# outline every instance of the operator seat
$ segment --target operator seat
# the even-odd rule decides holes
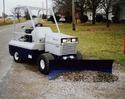
[[[25,41],[26,42],[32,42],[32,35],[30,35],[33,30],[33,28],[29,28],[31,29],[25,29],[25,33],[27,34],[24,35]]]
[[[32,31],[34,30],[32,26],[31,28],[27,29],[25,29],[25,34],[26,32],[25,36],[24,34],[25,42],[32,42],[32,35],[28,35],[31,34]],[[43,25],[44,24],[39,23],[34,26],[36,27],[42,27]]]

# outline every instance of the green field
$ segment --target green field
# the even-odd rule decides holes
[[[77,30],[75,32],[73,31],[72,30],[71,24],[61,24],[63,25],[59,25],[61,32],[65,32],[64,33],[76,36],[79,38],[79,43],[78,48],[82,54],[83,56],[83,57],[87,58],[92,57],[102,59],[113,59],[118,63],[125,64],[125,55],[123,53],[123,38],[125,34],[125,24],[112,24],[110,28],[106,28],[105,24],[98,24],[94,25],[88,24],[77,24]],[[55,32],[56,30],[55,26],[50,26],[52,27]]]

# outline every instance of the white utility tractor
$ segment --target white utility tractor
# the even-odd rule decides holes
[[[73,36],[67,35],[63,33],[60,32],[59,27],[56,20],[54,13],[52,9],[45,9],[36,7],[26,6],[22,6],[14,8],[13,13],[15,17],[14,21],[16,20],[17,14],[16,12],[24,10],[26,14],[26,10],[28,12],[30,19],[28,22],[21,23],[15,24],[15,21],[14,24],[14,31],[13,38],[9,43],[9,51],[11,55],[14,58],[15,62],[20,62],[25,59],[37,60],[37,64],[40,71],[41,72],[44,74],[48,74],[50,70],[50,64],[49,64],[51,60],[77,60],[83,57],[81,56],[83,55],[77,54],[77,50],[78,38]],[[49,27],[45,27],[39,22],[36,22],[36,18],[38,21],[38,17],[42,15],[40,15],[41,10],[44,14],[46,10],[47,12],[47,13],[52,15],[54,19],[58,31],[57,33],[53,32],[51,28]],[[37,10],[37,16],[39,16],[34,18],[33,12],[34,13],[36,13]],[[29,28],[28,25],[31,25]],[[23,15],[22,20],[24,17]],[[17,28],[17,32],[16,30]]]

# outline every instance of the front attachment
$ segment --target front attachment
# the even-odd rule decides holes
[[[50,61],[50,68],[49,79],[51,80],[56,78],[57,76],[58,78],[58,75],[65,72],[68,72],[75,71],[73,72],[78,71],[88,70],[91,71],[99,71],[108,73],[112,73],[112,68],[113,60],[53,60],[55,61]]]

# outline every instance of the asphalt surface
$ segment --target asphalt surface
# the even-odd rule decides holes
[[[12,25],[8,25],[10,26],[4,26],[0,27],[0,99],[125,99],[125,67],[121,66],[122,65],[115,64],[113,67],[113,74],[118,77],[118,80],[114,82],[90,82],[78,81],[76,82],[68,80],[69,81],[65,81],[65,79],[61,76],[55,80],[48,80],[48,77],[40,73],[35,65],[36,64],[28,63],[16,63],[14,62],[12,57],[9,54],[8,47],[8,43],[11,39],[13,35],[12,32],[13,28]],[[24,24],[20,24],[20,26],[22,25]]]
[[[8,25],[10,26],[1,26],[0,29],[0,83],[1,81],[6,74],[7,74],[10,69],[12,65],[12,63],[11,59],[9,55],[8,48],[8,42],[11,40],[12,36],[12,25]]]
[[[1,26],[0,29],[0,82],[2,79],[11,68],[12,64],[12,62],[11,58],[9,54],[8,44],[10,40],[14,37],[13,31],[14,31],[14,26],[12,25],[9,25],[5,26]],[[30,20],[29,22],[21,23],[17,25],[16,24],[16,29],[15,29],[17,32],[22,31],[24,30],[21,29],[21,25],[22,26],[30,25]]]

